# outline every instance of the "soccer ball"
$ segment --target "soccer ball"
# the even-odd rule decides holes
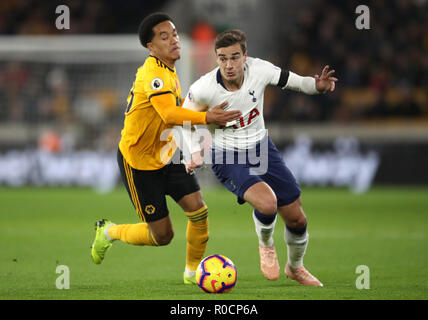
[[[222,255],[214,254],[216,255],[211,255],[203,259],[199,265],[196,271],[196,278],[198,286],[206,293],[222,293],[227,292],[233,289],[236,283],[237,279],[237,271],[235,266],[232,261],[228,258]]]

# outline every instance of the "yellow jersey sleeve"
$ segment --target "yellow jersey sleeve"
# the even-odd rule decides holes
[[[181,92],[175,70],[169,68],[156,58],[137,72],[137,76],[134,85],[134,95],[144,94],[152,107],[153,107],[165,123],[169,125],[183,125],[183,121],[189,121],[193,124],[206,124],[206,112],[194,112],[181,108],[182,103]]]
[[[166,124],[171,125],[183,125],[183,123],[188,121],[192,124],[206,124],[206,112],[198,112],[191,110],[183,108],[180,106],[174,106],[174,98],[170,93],[166,94],[152,95],[151,100],[150,100],[154,108],[159,115]]]
[[[145,66],[137,72],[134,93],[144,93],[149,101],[152,96],[170,93],[173,94],[179,92],[179,85],[177,80],[172,76],[170,71],[165,67],[161,67],[154,63],[152,63]]]

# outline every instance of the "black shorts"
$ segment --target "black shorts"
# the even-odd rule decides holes
[[[138,170],[131,167],[123,157],[118,148],[117,158],[122,180],[127,190],[133,204],[138,214],[143,222],[152,222],[168,216],[169,212],[167,206],[166,199],[166,195],[170,196],[177,202],[184,196],[200,190],[199,185],[194,175],[186,173],[184,164],[176,164],[170,163],[158,170]]]

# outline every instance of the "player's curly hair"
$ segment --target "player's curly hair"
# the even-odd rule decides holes
[[[140,43],[145,47],[147,48],[147,43],[151,42],[154,36],[153,27],[157,26],[156,25],[165,21],[169,21],[173,22],[171,18],[166,14],[161,12],[155,12],[145,17],[140,24],[139,27],[138,31]]]
[[[240,30],[236,29],[232,29],[234,30],[227,30],[217,35],[215,42],[215,50],[219,49],[220,48],[228,47],[237,43],[239,43],[244,54],[246,53],[247,41],[247,39],[245,33]]]

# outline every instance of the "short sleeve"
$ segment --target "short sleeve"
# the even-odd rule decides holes
[[[201,80],[201,78],[194,83],[192,84],[186,97],[188,100],[197,105],[203,106],[207,105],[207,98],[205,97],[205,93],[203,89],[203,84]]]
[[[139,93],[145,93],[149,100],[152,96],[168,93],[173,93],[174,91],[172,84],[171,76],[165,68],[154,66],[146,69],[140,69],[137,73],[134,92]]]
[[[266,85],[277,85],[279,81],[281,74],[281,69],[270,62],[260,59],[256,58],[253,63],[255,71],[260,79],[265,82]]]

